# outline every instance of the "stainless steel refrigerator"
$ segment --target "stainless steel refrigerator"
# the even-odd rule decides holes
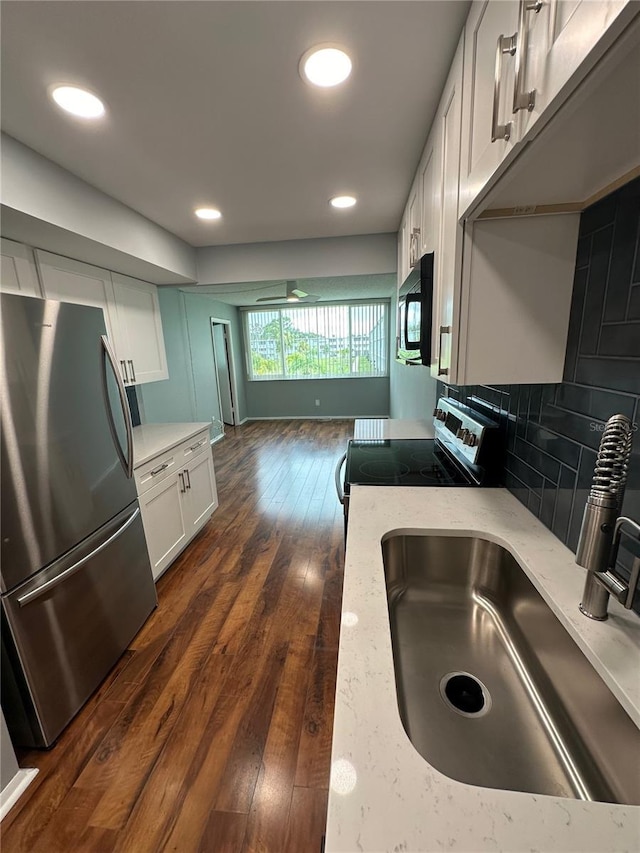
[[[2,293],[0,307],[1,530],[2,707],[14,742],[26,746],[49,746],[101,682],[158,603],[133,480],[132,428],[127,398],[106,333],[101,309]]]

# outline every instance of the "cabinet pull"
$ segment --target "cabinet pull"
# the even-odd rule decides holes
[[[130,381],[128,375],[127,367],[126,365],[126,361],[124,360],[120,360],[120,363],[124,382],[127,383]]]
[[[506,54],[513,56],[516,51],[517,33],[509,37],[502,35],[498,37],[496,50],[494,83],[493,104],[491,138],[491,143],[500,140],[509,140],[512,128],[512,121],[505,124],[499,124],[500,93],[502,73],[503,55]]]
[[[528,46],[528,28],[526,24],[526,12],[538,13],[543,5],[542,0],[520,0],[519,17],[519,25],[517,33],[517,46],[515,56],[515,71],[513,105],[513,114],[524,109],[531,111],[535,105],[536,90],[522,91],[525,82]]]
[[[204,439],[199,442],[195,444],[190,446],[190,451],[193,451],[198,448],[203,444],[205,440]]]
[[[415,267],[418,262],[419,258],[418,248],[419,242],[420,228],[416,227],[413,228],[410,236],[409,253],[409,264],[411,268]]]
[[[150,471],[150,474],[152,477],[167,469],[169,464],[165,462],[157,467]]]
[[[181,485],[180,492],[184,494],[186,491],[185,482],[183,474],[183,472],[179,472],[178,475],[180,482]]]
[[[134,368],[134,364],[132,360],[128,360],[131,370],[132,380],[131,380],[134,384],[136,381],[135,371]]]
[[[186,482],[186,487],[187,489],[191,489],[190,479],[190,475],[188,469],[184,469],[184,475]]]
[[[450,326],[440,326],[439,331],[439,338],[438,361],[438,376],[445,375],[449,373],[449,368],[442,368],[441,365],[442,343],[442,336],[445,334],[451,334],[453,328],[449,325]]]

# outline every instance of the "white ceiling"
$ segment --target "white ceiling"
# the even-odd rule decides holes
[[[2,124],[5,132],[196,246],[389,232],[397,230],[402,208],[469,5],[467,0],[386,0],[273,2],[266,0],[135,2],[15,2],[2,2]],[[355,66],[350,80],[334,90],[318,90],[302,82],[298,74],[298,59],[311,45],[338,42],[350,52]],[[91,125],[61,114],[47,98],[47,87],[63,81],[90,87],[104,99],[109,112],[105,121]],[[223,211],[222,221],[203,225],[191,213],[197,205],[215,205]],[[352,192],[360,200],[353,210],[335,211],[327,204],[330,196]]]
[[[322,302],[368,298],[389,298],[396,288],[396,274],[385,274],[341,276],[314,278],[300,278],[295,280],[295,287],[310,295],[319,296]],[[186,291],[210,294],[220,301],[233,305],[264,307],[286,305],[286,293],[287,289],[285,280],[249,282],[229,284],[189,287],[181,288]],[[257,302],[260,297],[282,296],[281,300],[265,303]]]

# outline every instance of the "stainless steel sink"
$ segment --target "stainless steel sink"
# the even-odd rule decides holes
[[[557,619],[509,551],[482,538],[392,534],[382,542],[399,710],[404,727],[416,750],[437,770],[458,781],[487,787],[615,803],[640,804],[640,732]]]

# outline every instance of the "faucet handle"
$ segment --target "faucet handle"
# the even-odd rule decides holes
[[[640,578],[640,558],[636,557],[633,562],[630,576],[628,592],[624,605],[628,609],[632,608],[634,596],[637,589]]]
[[[636,557],[633,562],[630,577],[628,584],[618,578],[615,572],[615,567],[622,533],[633,538],[637,538],[640,542],[640,525],[630,518],[622,516],[615,522],[613,541],[610,556],[608,571],[595,573],[597,580],[627,609],[631,609],[640,578],[640,558]],[[623,529],[626,525],[633,529],[633,533]]]

